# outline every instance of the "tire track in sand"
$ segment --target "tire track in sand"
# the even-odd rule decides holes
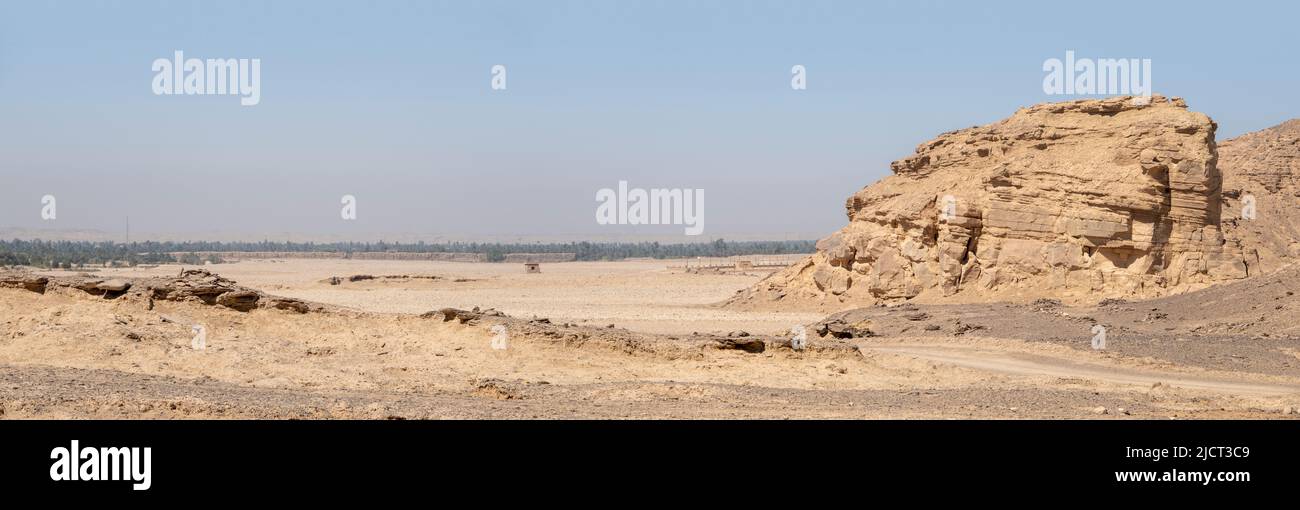
[[[1080,378],[1110,383],[1149,387],[1156,383],[1182,388],[1240,395],[1247,394],[1261,396],[1300,394],[1300,385],[1272,383],[1255,383],[1158,371],[1139,370],[1096,363],[1075,361],[1049,356],[962,346],[923,344],[869,347],[872,351],[906,356],[973,369],[1015,375],[1046,376]]]

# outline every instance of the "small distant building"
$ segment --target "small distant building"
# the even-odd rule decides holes
[[[525,273],[529,274],[540,273],[540,263],[534,262],[525,262],[524,265]]]
[[[735,269],[740,270],[751,270],[755,267],[751,260],[738,260],[735,264]]]

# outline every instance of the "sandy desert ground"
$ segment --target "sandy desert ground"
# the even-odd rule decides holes
[[[822,318],[816,313],[785,313],[735,312],[709,307],[769,273],[754,270],[744,274],[691,274],[669,270],[665,261],[585,262],[545,264],[540,274],[524,274],[521,265],[419,261],[329,260],[284,260],[273,261],[257,260],[207,267],[244,285],[274,294],[375,312],[420,313],[445,307],[465,308],[491,307],[518,318],[542,317],[586,325],[605,326],[609,324],[645,332],[686,334],[696,332],[744,330],[777,332]],[[179,270],[175,265],[151,269],[120,269],[105,271],[101,276],[173,275]],[[330,285],[327,280],[333,276],[346,277],[369,274],[379,279]],[[413,276],[413,279],[386,279],[382,276]],[[436,276],[436,280],[417,277]]]
[[[65,286],[41,292],[0,287],[0,416],[7,418],[923,418],[1075,418],[1079,419],[1296,418],[1300,400],[1300,326],[1294,321],[1300,275],[1293,271],[1150,301],[1077,306],[1050,302],[932,305],[914,304],[853,310],[827,318],[825,323],[858,328],[855,337],[818,336],[823,314],[736,311],[715,305],[761,279],[764,274],[690,274],[667,269],[664,261],[544,264],[542,274],[525,275],[518,265],[399,261],[275,260],[207,266],[242,286],[324,305],[308,313],[262,308],[245,312],[196,302],[96,296]],[[180,266],[96,271],[94,278],[176,277]],[[808,325],[808,348],[792,350],[788,332],[792,325]],[[446,307],[483,310],[462,323],[432,312]],[[1107,350],[1090,349],[1093,325],[1108,326]],[[497,325],[507,328],[508,349],[491,349]],[[207,348],[192,349],[195,324],[206,328]],[[406,276],[349,281],[350,275]],[[77,273],[57,271],[44,273],[63,278]]]

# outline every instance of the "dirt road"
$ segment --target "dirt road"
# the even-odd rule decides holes
[[[990,372],[1017,375],[1084,379],[1092,381],[1145,388],[1158,384],[1174,387],[1233,395],[1262,395],[1267,396],[1300,395],[1300,384],[1262,384],[1222,378],[1203,377],[1177,372],[1135,369],[1107,364],[1080,361],[1044,355],[957,345],[911,344],[912,345],[870,347],[873,351],[901,355]]]

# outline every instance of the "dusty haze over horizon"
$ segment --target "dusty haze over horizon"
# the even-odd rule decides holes
[[[1142,15],[1078,16],[1073,6],[865,5],[854,2],[791,2],[724,6],[631,2],[463,3],[393,2],[368,7],[333,3],[242,4],[175,2],[164,5],[12,3],[0,7],[0,236],[125,240],[129,216],[131,239],[323,241],[701,241],[818,239],[845,225],[844,199],[889,173],[889,163],[942,132],[992,122],[1030,104],[1078,99],[1044,94],[1042,63],[1072,50],[1081,57],[1152,59],[1155,93],[1186,97],[1191,108],[1217,120],[1220,140],[1279,124],[1299,112],[1300,68],[1277,65],[1292,58],[1295,5],[1229,10],[1161,9],[1159,24]],[[245,107],[232,96],[159,96],[151,92],[151,63],[178,50],[195,59],[261,59],[260,104]],[[598,225],[595,193],[623,180],[635,187],[707,190],[703,235],[684,236],[681,226]],[[357,220],[340,219],[340,197],[357,197]],[[507,65],[507,89],[491,90],[492,66]],[[1129,13],[1130,3],[1090,3],[1097,13]],[[41,198],[57,197],[57,220],[43,220]],[[807,90],[791,89],[791,68],[807,69]],[[1212,36],[1191,36],[1192,26],[1226,27]]]

